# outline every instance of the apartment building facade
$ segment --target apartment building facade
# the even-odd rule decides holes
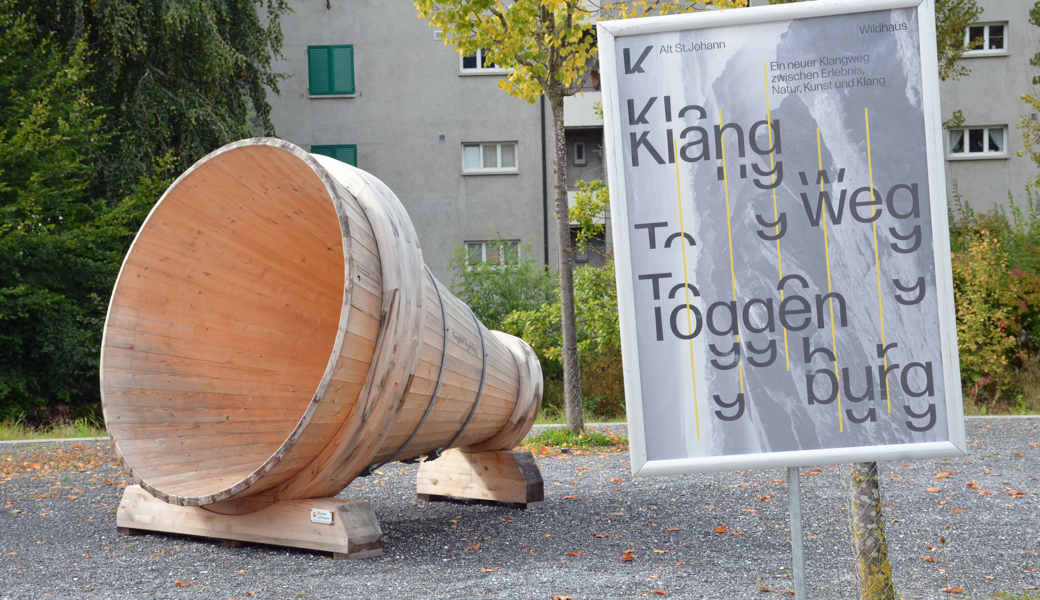
[[[1040,51],[1040,28],[1029,23],[1029,12],[1035,0],[975,0],[983,10],[978,22],[965,33],[968,39],[982,38],[981,46],[965,54],[960,63],[972,71],[964,78],[940,82],[940,93],[944,121],[952,119],[959,110],[964,122],[947,130],[944,137],[948,189],[952,194],[955,189],[976,211],[1007,204],[1009,190],[1017,201],[1024,200],[1027,186],[1040,175],[1035,164],[1027,157],[1018,155],[1024,148],[1023,135],[1018,125],[1022,117],[1035,120],[1040,118],[1021,98],[1025,94],[1037,94],[1037,89],[1032,84],[1033,77],[1040,74],[1040,67],[1031,66],[1029,60]]]
[[[511,242],[523,254],[556,267],[551,115],[547,103],[531,104],[509,96],[497,85],[506,74],[479,54],[462,58],[439,38],[441,33],[419,18],[410,0],[370,3],[359,0],[291,1],[294,13],[283,17],[284,57],[275,68],[291,76],[280,85],[281,95],[269,95],[277,135],[315,153],[328,154],[379,176],[399,197],[414,220],[427,263],[441,281],[452,281],[448,264],[455,246],[463,244],[472,260],[501,260],[487,242],[497,235]],[[1030,117],[1021,95],[1034,92],[1032,77],[1040,71],[1028,61],[1040,48],[1040,29],[1027,22],[1033,0],[976,0],[985,12],[965,36],[984,38],[983,46],[966,54],[961,63],[972,71],[969,76],[940,83],[944,120],[961,111],[964,123],[943,133],[948,189],[956,189],[978,211],[1006,202],[1009,190],[1019,199],[1038,171],[1028,158],[1018,156],[1024,145],[1017,125],[1023,113]],[[604,179],[603,125],[594,108],[601,98],[595,70],[565,105],[568,186],[572,200],[578,180]],[[608,233],[588,251],[574,254],[578,264],[599,265],[610,248],[609,219],[604,220]],[[767,0],[753,0],[752,5],[767,4]]]
[[[440,33],[420,18],[410,0],[393,0],[377,3],[354,0],[296,1],[290,3],[295,13],[283,17],[284,57],[275,68],[290,77],[280,84],[280,95],[268,94],[277,135],[312,152],[329,155],[362,168],[380,178],[400,198],[415,223],[426,262],[441,281],[452,282],[448,264],[455,246],[462,243],[473,260],[500,260],[487,242],[497,236],[510,241],[523,255],[556,266],[551,115],[547,102],[531,104],[509,96],[498,87],[506,72],[487,61],[482,54],[463,58],[441,41]],[[602,122],[583,128],[586,158],[570,159],[579,177],[602,169]],[[592,106],[587,102],[585,120],[592,116]],[[588,129],[600,132],[589,137]]]

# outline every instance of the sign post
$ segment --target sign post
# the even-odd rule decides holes
[[[957,353],[932,0],[835,0],[599,23],[606,142],[633,475],[637,476],[964,455],[965,441]],[[789,470],[793,543],[797,552],[802,536],[795,534],[798,505],[797,470]]]

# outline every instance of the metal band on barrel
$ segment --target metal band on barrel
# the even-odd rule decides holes
[[[441,362],[437,380],[430,402],[423,416],[411,434],[393,455],[384,461],[379,465],[371,468],[373,471],[380,466],[393,461],[400,455],[414,438],[430,414],[436,401],[445,368],[447,351],[447,336],[448,330],[445,307],[439,283],[434,276],[428,266],[424,264],[424,268],[434,284],[440,305],[442,317],[443,337]]]
[[[481,324],[472,309],[467,306],[480,335],[482,358],[482,370],[480,382],[476,398],[466,419],[462,426],[455,436],[445,445],[435,451],[435,457],[440,455],[446,449],[451,447],[461,436],[473,417],[475,413],[481,397],[485,381],[487,366],[487,355],[484,336]]]

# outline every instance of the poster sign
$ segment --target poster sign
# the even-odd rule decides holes
[[[953,301],[933,13],[931,0],[836,0],[601,23],[599,27],[604,112],[633,471],[634,475],[963,455],[965,447]]]

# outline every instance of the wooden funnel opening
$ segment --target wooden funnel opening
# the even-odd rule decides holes
[[[241,490],[279,459],[296,440],[295,432],[304,426],[312,398],[319,397],[343,318],[345,258],[341,222],[327,186],[305,153],[259,143],[221,149],[195,165],[169,189],[141,229],[124,263],[111,301],[102,352],[102,392],[106,420],[116,447],[135,479],[159,497],[196,498]]]

